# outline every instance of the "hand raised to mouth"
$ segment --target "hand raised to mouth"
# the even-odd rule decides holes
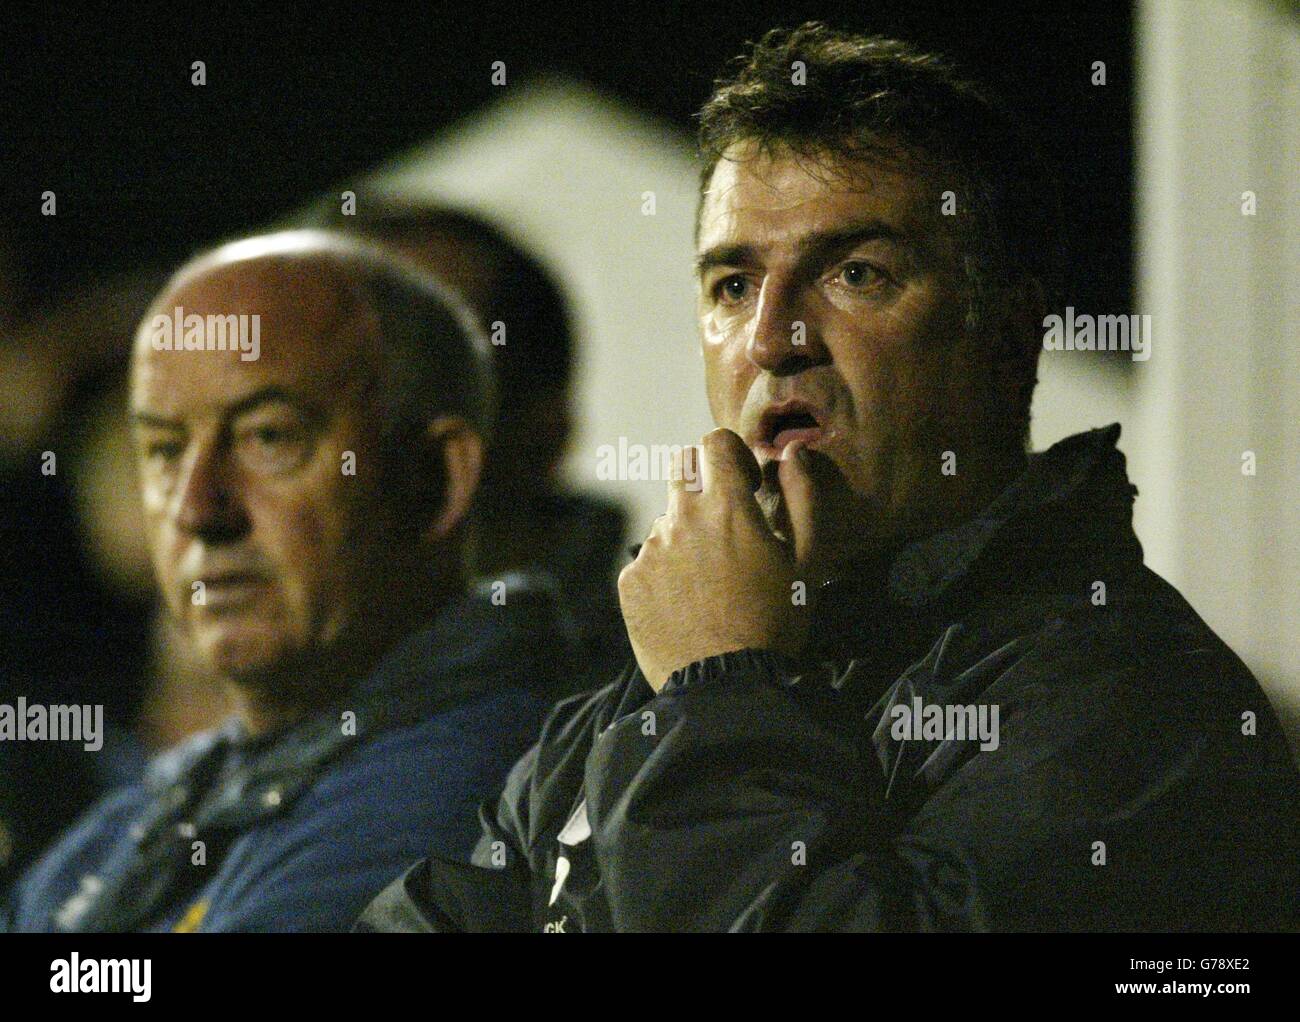
[[[742,649],[769,649],[795,656],[808,635],[810,611],[807,597],[820,580],[802,577],[815,563],[814,484],[807,459],[792,442],[779,470],[791,528],[791,541],[783,541],[769,526],[755,496],[763,478],[756,459],[736,432],[719,428],[704,436],[699,448],[685,448],[669,482],[668,511],[657,520],[635,559],[619,576],[619,594],[633,649],[646,678],[657,692],[674,671],[709,656]]]

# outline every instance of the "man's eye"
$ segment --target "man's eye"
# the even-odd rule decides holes
[[[307,439],[302,429],[297,426],[273,425],[250,426],[236,435],[236,446],[241,462],[248,467],[260,471],[280,472],[294,468],[303,461],[307,452]]]
[[[268,446],[288,442],[292,439],[291,431],[276,427],[261,427],[252,431],[252,435],[261,443]]]
[[[863,261],[852,261],[844,264],[839,271],[838,278],[851,288],[863,288],[876,282],[883,275],[873,266]]]
[[[150,441],[145,446],[145,456],[152,461],[168,461],[173,460],[181,455],[184,446],[179,441]]]
[[[749,283],[747,279],[740,275],[733,275],[722,279],[715,288],[715,296],[725,304],[733,304],[743,300],[748,293]]]

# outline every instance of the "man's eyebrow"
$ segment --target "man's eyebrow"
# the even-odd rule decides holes
[[[823,255],[829,252],[847,250],[865,243],[882,240],[901,247],[911,247],[914,243],[914,239],[886,222],[878,220],[868,220],[848,223],[829,230],[815,232],[800,239],[796,247],[802,258],[811,255]]]
[[[224,417],[230,419],[236,418],[264,405],[272,403],[288,403],[306,414],[312,414],[317,410],[292,391],[280,385],[267,385],[237,400],[223,410]],[[183,428],[182,422],[142,410],[132,409],[130,418],[139,425],[161,428],[178,429]]]
[[[849,222],[831,229],[813,232],[800,238],[796,244],[796,249],[802,262],[811,257],[824,257],[828,252],[840,251],[873,241],[882,240],[901,247],[913,247],[916,239],[879,219]],[[713,247],[700,254],[695,261],[697,275],[717,266],[743,266],[759,262],[755,246],[741,243],[725,243]]]
[[[733,266],[750,264],[756,261],[754,248],[750,246],[741,244],[725,244],[715,246],[702,253],[696,258],[695,265],[697,275],[702,274],[707,270],[717,266]]]
[[[183,424],[176,420],[141,410],[132,409],[129,414],[133,423],[144,426],[169,429],[183,429]]]
[[[226,417],[232,419],[249,412],[263,405],[273,403],[287,403],[304,412],[314,411],[298,394],[280,385],[272,385],[262,387],[225,408]]]

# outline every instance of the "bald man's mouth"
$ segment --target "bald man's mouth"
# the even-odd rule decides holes
[[[269,581],[262,575],[250,573],[226,573],[207,576],[196,581],[201,583],[203,596],[200,606],[206,606],[209,610],[216,611],[237,609],[254,601],[264,593]]]
[[[251,558],[222,556],[206,559],[184,575],[184,598],[198,608],[203,608],[212,613],[239,609],[255,601],[265,594],[272,580],[268,572]]]

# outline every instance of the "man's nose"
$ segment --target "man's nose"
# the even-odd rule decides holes
[[[830,360],[828,351],[822,343],[817,322],[808,317],[800,302],[796,288],[769,275],[764,281],[759,297],[746,352],[751,362],[760,369],[778,376],[792,375]]]
[[[186,473],[177,487],[174,506],[174,518],[179,529],[210,542],[220,542],[238,538],[247,528],[248,522],[227,457],[217,444],[195,449]]]

